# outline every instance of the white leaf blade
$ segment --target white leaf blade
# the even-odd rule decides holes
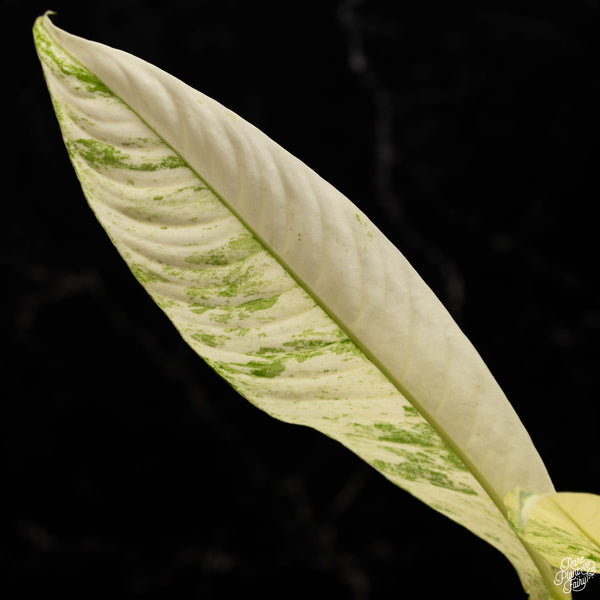
[[[532,483],[528,489],[549,493],[553,489],[546,471],[527,434],[484,363],[446,311],[401,254],[359,210],[329,184],[247,122],[204,95],[153,66],[126,53],[73,36],[57,28],[46,22],[59,42],[122,99],[174,148],[258,237],[303,285],[366,349],[377,348],[374,358],[421,406],[447,432],[490,482],[490,487],[499,494],[498,505],[506,494],[525,479]],[[340,259],[351,251],[352,271],[341,268]],[[502,448],[501,462],[490,456],[489,447]],[[425,379],[423,371],[434,375]]]
[[[553,488],[529,438],[479,357],[408,263],[355,206],[298,161],[223,107],[139,59],[63,33],[46,20],[39,24],[39,36],[51,34],[127,100],[122,104],[89,75],[62,72],[41,49],[40,54],[69,151],[91,206],[135,274],[176,325],[188,343],[245,396],[278,418],[312,426],[343,442],[401,486],[495,545],[511,559],[532,595],[547,597],[533,564],[491,499],[517,479],[543,492]],[[443,431],[446,444],[412,407],[409,399]],[[466,460],[486,489],[455,459],[448,443]],[[351,273],[341,268],[340,258],[350,254]],[[198,130],[197,105],[202,109],[202,127]],[[144,120],[132,118],[130,107]],[[155,106],[165,108],[157,117]],[[104,112],[104,121],[93,117]]]
[[[396,248],[381,233],[353,204],[315,173],[238,116],[197,91],[136,57],[71,35],[53,27],[52,35],[104,82],[190,163],[237,215],[287,267],[360,344],[377,363],[420,404],[421,410],[437,422],[483,474],[501,505],[506,492],[528,480],[530,489],[544,493],[553,489],[545,469],[524,428],[481,359],[436,298]],[[340,257],[350,253],[352,271],[340,267]],[[489,453],[490,447],[503,449],[500,453]],[[423,371],[433,375],[424,379]]]

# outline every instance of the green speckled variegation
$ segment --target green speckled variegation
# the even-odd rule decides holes
[[[340,441],[398,485],[484,539],[504,553],[518,571],[525,589],[536,600],[568,597],[553,584],[550,564],[517,536],[508,522],[503,497],[517,486],[543,495],[555,492],[545,468],[520,421],[476,351],[403,256],[353,204],[303,164],[249,124],[214,101],[153,66],[123,52],[70,35],[54,26],[47,16],[37,20],[34,29],[35,42],[68,151],[90,206],[131,270],[195,351],[247,399],[278,419],[310,426]]]

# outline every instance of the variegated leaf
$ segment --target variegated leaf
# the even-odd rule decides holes
[[[517,569],[526,590],[537,600],[567,597],[553,586],[550,566],[513,533],[502,498],[517,485],[543,494],[554,491],[544,466],[518,418],[481,359],[443,307],[405,259],[360,210],[315,173],[237,115],[155,67],[128,54],[71,35],[55,27],[47,16],[37,20],[33,34],[65,143],[90,206],[134,274],[198,354],[253,404],[281,420],[311,426],[346,445],[396,484],[470,530],[503,552]]]

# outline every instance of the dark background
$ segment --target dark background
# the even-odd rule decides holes
[[[209,0],[157,2],[123,1],[37,3],[3,0],[4,128],[10,145],[5,155],[0,266],[5,287],[2,295],[3,391],[0,405],[2,521],[0,543],[0,593],[3,598],[71,598],[184,599],[333,597],[355,600],[439,598],[456,589],[460,598],[525,599],[513,569],[494,549],[399,490],[341,446],[308,429],[276,422],[239,397],[193,354],[127,270],[88,209],[63,146],[31,38],[32,21],[47,9],[59,11],[54,23],[68,31],[130,51],[183,79],[249,120],[321,174],[359,205],[405,254],[446,305],[487,362],[526,425],[559,490],[600,492],[598,465],[600,289],[598,282],[599,4],[597,0],[406,2],[371,0],[252,2]],[[600,597],[600,576],[575,598]]]

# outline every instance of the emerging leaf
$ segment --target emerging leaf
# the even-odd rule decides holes
[[[564,570],[566,564],[580,572],[600,573],[600,497],[592,494],[564,492],[546,495],[528,493],[521,490],[514,490],[507,495],[505,502],[509,510],[509,518],[521,538],[529,544],[553,566]]]
[[[35,42],[65,142],[88,202],[135,276],[198,354],[253,404],[281,420],[311,426],[346,445],[396,484],[498,548],[516,568],[526,590],[537,600],[568,597],[552,583],[551,566],[512,531],[502,499],[517,486],[541,495],[555,493],[548,474],[525,429],[476,351],[408,262],[359,209],[306,166],[237,115],[155,67],[128,54],[71,35],[55,27],[46,15],[35,22]]]

